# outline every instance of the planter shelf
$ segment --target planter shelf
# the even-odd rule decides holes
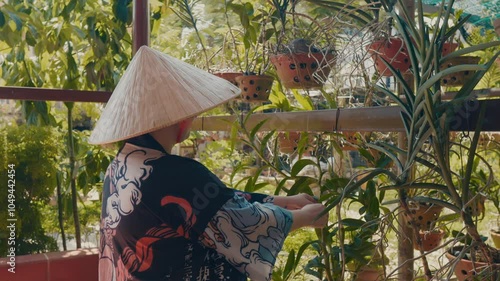
[[[282,131],[332,132],[336,131],[335,125],[337,125],[338,131],[349,132],[403,132],[404,128],[400,116],[401,108],[394,106],[381,107],[353,108],[346,109],[288,112],[264,113],[256,113],[249,117],[246,125],[250,127],[254,126],[263,120],[267,120],[260,129],[260,131],[269,131],[273,130]],[[475,127],[482,103],[486,103],[486,111],[484,121],[482,127],[483,131],[500,131],[500,110],[500,99],[494,99],[490,100],[480,100],[472,107],[457,109],[455,117],[456,121],[451,131],[473,131]],[[195,131],[231,131],[231,124],[242,116],[209,116],[205,117],[199,117],[194,120],[192,129]],[[467,112],[469,116],[464,116],[463,112]]]

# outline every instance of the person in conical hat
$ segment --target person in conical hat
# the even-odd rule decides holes
[[[195,160],[170,154],[172,147],[187,138],[193,118],[205,111],[223,103],[238,95],[240,90],[229,82],[160,52],[144,46],[138,50],[115,89],[92,133],[90,142],[96,144],[106,144],[120,141],[124,142],[106,171],[103,187],[99,253],[99,281],[144,280],[248,280],[271,280],[271,274],[277,256],[289,231],[303,226],[322,227],[327,223],[327,214],[316,219],[325,207],[307,194],[285,197],[241,192],[229,188],[204,166]]]

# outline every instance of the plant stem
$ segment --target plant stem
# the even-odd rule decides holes
[[[63,208],[62,196],[61,191],[61,181],[60,177],[61,175],[59,171],[56,176],[57,199],[58,211],[58,215],[59,227],[61,232],[61,236],[63,248],[64,251],[67,251],[66,239],[64,227]]]

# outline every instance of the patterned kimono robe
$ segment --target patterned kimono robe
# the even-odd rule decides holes
[[[99,281],[148,280],[245,280],[249,278],[253,280],[270,280],[275,260],[291,227],[292,217],[290,212],[272,204],[272,197],[259,194],[242,193],[226,187],[218,178],[199,162],[186,158],[168,154],[151,136],[145,135],[127,142],[120,150],[106,172],[103,189],[100,238]]]

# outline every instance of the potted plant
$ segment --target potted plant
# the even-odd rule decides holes
[[[443,209],[443,206],[435,204],[431,204],[422,202],[409,202],[408,205],[409,213],[404,213],[406,219],[406,223],[411,226],[416,228],[416,231],[428,231],[434,228],[437,221]]]
[[[286,0],[281,1],[273,0],[272,3],[276,12],[275,16],[281,24],[280,30],[274,30],[276,37],[275,55],[270,56],[271,63],[275,66],[279,79],[284,87],[290,89],[302,89],[321,88],[329,76],[331,69],[335,64],[335,50],[325,26],[319,23],[321,20],[311,18],[295,12],[297,2]],[[326,48],[319,48],[316,44],[322,40],[326,41]],[[293,17],[291,27],[287,17],[288,13]],[[288,44],[283,42],[288,40]]]
[[[380,37],[376,39],[366,47],[371,56],[374,62],[375,67],[377,71],[380,76],[392,76],[392,73],[389,69],[384,62],[384,60],[392,65],[394,69],[403,73],[407,72],[410,67],[410,59],[404,42],[401,38],[397,37]]]
[[[250,102],[257,101],[265,101],[268,99],[274,79],[273,77],[265,74],[269,67],[268,48],[267,41],[270,37],[268,25],[269,23],[269,15],[264,11],[257,11],[250,2],[239,4],[230,2],[226,2],[226,7],[238,15],[241,23],[241,29],[237,29],[229,28],[233,38],[234,53],[238,55],[243,54],[242,58],[238,57],[238,62],[242,75],[234,77],[235,83],[241,88],[243,100]],[[243,46],[237,44],[243,41]]]
[[[446,233],[442,228],[437,228],[427,231],[425,231],[419,230],[418,234],[420,243],[415,239],[413,242],[414,249],[417,250],[427,251],[431,251],[438,247],[441,243]]]
[[[492,260],[487,259],[478,245],[471,239],[454,231],[454,235],[459,236],[463,241],[462,245],[451,247],[445,254],[448,260],[452,261],[456,261],[456,265],[454,268],[455,275],[459,281],[486,280],[499,280],[500,276],[500,257],[499,252],[490,246],[485,246],[493,253]],[[481,237],[484,241],[487,237]]]

